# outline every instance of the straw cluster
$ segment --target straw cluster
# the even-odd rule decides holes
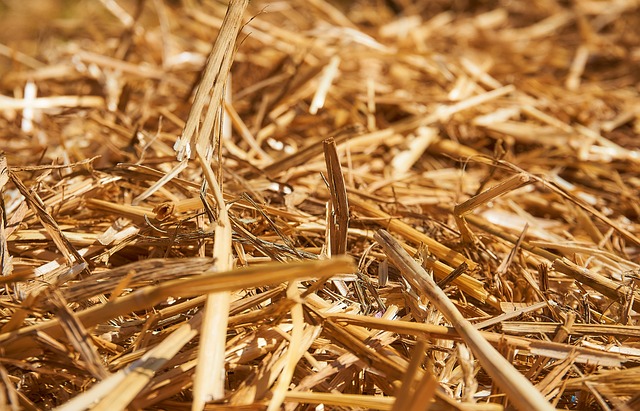
[[[228,1],[9,1],[0,4],[0,285],[0,408],[9,410],[228,409],[300,409],[461,410],[640,409],[640,201],[640,71],[640,4],[634,0],[469,2],[463,1]]]

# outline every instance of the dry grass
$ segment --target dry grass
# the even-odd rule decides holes
[[[0,263],[0,409],[62,409],[264,410],[359,409],[404,410],[599,409],[634,410],[640,408],[640,290],[640,73],[640,4],[634,0],[473,2],[465,1],[262,1],[198,2],[191,0],[5,1],[0,4]]]

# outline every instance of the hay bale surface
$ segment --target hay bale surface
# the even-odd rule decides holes
[[[640,3],[628,0],[558,2],[550,0],[497,2],[441,1],[302,1],[276,2],[115,1],[4,1],[0,8],[0,284],[0,409],[151,409],[265,409],[498,410],[513,406],[519,409],[639,409],[640,313],[640,94]]]

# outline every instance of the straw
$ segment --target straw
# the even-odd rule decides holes
[[[433,281],[423,268],[417,264],[385,230],[379,230],[376,235],[376,239],[383,247],[388,257],[401,269],[407,280],[429,299],[453,325],[464,340],[468,344],[483,366],[496,382],[506,393],[508,397],[519,410],[543,410],[554,409],[550,405],[531,384],[529,380],[525,379],[510,363],[495,350],[461,314],[440,288]]]
[[[0,347],[0,409],[331,409],[501,410],[511,408],[638,409],[640,247],[639,108],[638,80],[640,3],[622,0],[565,2],[512,0],[507,2],[311,1],[99,1],[96,8],[81,2],[50,0],[29,8],[30,2],[4,2],[0,16]]]

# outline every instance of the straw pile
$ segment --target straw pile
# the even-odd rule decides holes
[[[640,410],[640,291],[640,151],[637,135],[640,131],[640,3],[630,0],[556,2],[552,0],[493,2],[388,0],[345,2],[319,0],[202,2],[158,0],[81,2],[6,0],[0,6],[0,150],[0,249],[2,293],[0,309],[0,408],[9,410],[152,409],[330,409],[435,410],[564,409]]]

